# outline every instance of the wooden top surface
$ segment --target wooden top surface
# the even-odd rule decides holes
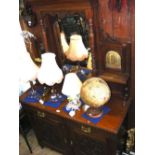
[[[29,106],[32,108],[37,108],[38,110],[42,110],[52,114],[57,115],[66,119],[67,119],[80,123],[94,127],[98,128],[107,132],[109,132],[113,134],[117,134],[122,123],[127,113],[129,106],[129,102],[125,105],[127,106],[123,106],[123,100],[120,98],[113,98],[112,96],[110,100],[106,105],[110,107],[111,111],[102,118],[96,125],[91,122],[88,120],[82,117],[83,111],[81,107],[80,111],[76,111],[76,113],[74,117],[70,117],[69,114],[63,111],[62,108],[66,105],[67,101],[67,100],[62,103],[59,107],[60,108],[54,108],[47,106],[45,106],[39,103],[25,103],[21,101],[26,97],[27,93],[26,91],[21,97],[20,95],[20,102]],[[59,113],[55,111],[58,109],[61,111]]]

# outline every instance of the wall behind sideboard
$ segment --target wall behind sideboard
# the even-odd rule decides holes
[[[130,88],[131,86],[130,92],[133,98],[133,104],[131,105],[129,113],[127,117],[128,117],[128,127],[130,128],[135,126],[135,103],[134,99],[135,95],[135,0],[122,0],[122,7],[120,11],[118,11],[115,9],[110,9],[108,5],[108,3],[111,1],[109,0],[99,0],[100,4],[100,24],[102,25],[104,32],[108,33],[111,37],[116,38],[119,40],[123,41],[127,41],[131,42],[132,47],[131,48],[131,77]]]

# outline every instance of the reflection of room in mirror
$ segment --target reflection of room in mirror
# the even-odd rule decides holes
[[[66,37],[64,32],[62,31],[60,34],[61,44],[64,55],[68,50],[69,46],[66,40]]]
[[[61,22],[59,22],[61,29],[61,31],[63,31],[66,37],[67,42],[69,45],[70,40],[70,36],[73,34],[78,34],[82,36],[82,39],[84,44],[87,49],[89,45],[88,46],[89,38],[88,40],[89,36],[88,23],[86,21],[84,15],[77,13],[73,13],[69,15],[67,15],[64,17],[58,20]]]
[[[93,59],[90,59],[91,55],[92,54],[88,54],[90,49],[90,44],[89,46],[90,41],[89,34],[89,24],[86,20],[85,16],[82,12],[80,13],[73,13],[67,14],[64,16],[58,15],[59,21],[60,31],[60,42],[63,54],[64,54],[66,58],[64,62],[64,64],[69,64],[75,66],[79,66],[85,67],[89,66],[90,70],[91,68],[92,70],[92,65],[90,61]],[[88,64],[88,56],[89,58],[89,65]]]
[[[117,53],[119,52],[113,51],[108,51],[106,55],[106,67],[108,68],[117,69],[121,69],[121,58],[119,54]]]

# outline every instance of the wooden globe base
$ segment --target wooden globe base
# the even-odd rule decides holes
[[[90,117],[93,118],[97,118],[101,116],[103,113],[103,111],[101,107],[97,108],[91,107],[87,110],[86,114]]]

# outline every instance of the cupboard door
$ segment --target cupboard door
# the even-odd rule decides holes
[[[33,126],[33,128],[37,137],[38,141],[41,146],[48,146],[60,152],[63,152],[65,149],[65,142],[66,138],[64,132],[65,134],[65,129],[63,123],[58,121],[52,121],[52,118],[51,121],[47,121],[47,119],[41,118],[37,116],[33,115],[30,115],[30,119]]]
[[[74,154],[77,155],[107,155],[106,150],[106,146],[104,142],[100,141],[98,141],[89,137],[74,132],[72,136],[72,140],[71,141],[73,148]]]

